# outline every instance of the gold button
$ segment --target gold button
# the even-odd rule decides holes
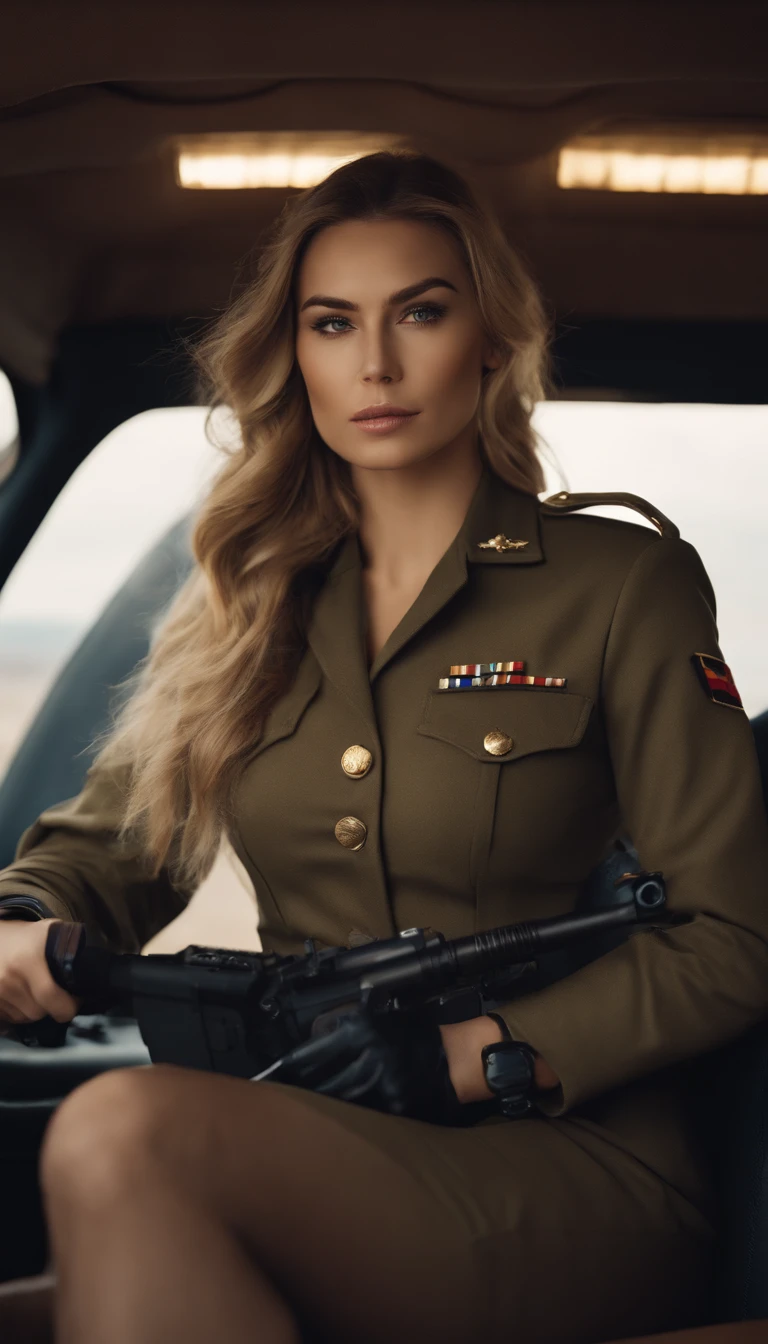
[[[506,754],[514,747],[514,741],[510,737],[499,730],[492,730],[485,735],[483,740],[483,744],[486,751],[493,755],[498,756]]]
[[[358,850],[364,845],[367,834],[367,827],[360,819],[348,815],[337,822],[335,828],[335,836],[341,845],[352,850]]]
[[[370,768],[373,759],[370,751],[361,745],[353,745],[344,752],[341,759],[342,768],[347,775],[357,778],[364,776]]]

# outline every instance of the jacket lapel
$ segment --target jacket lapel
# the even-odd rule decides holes
[[[368,672],[366,644],[366,615],[362,581],[362,568],[357,532],[345,537],[338,554],[315,600],[307,633],[307,640],[327,679],[351,701],[376,734],[377,728]]]
[[[460,530],[427,579],[419,594],[380,650],[369,671],[367,664],[366,635],[367,617],[362,580],[361,555],[356,532],[346,538],[324,584],[316,598],[307,638],[327,678],[353,702],[375,732],[377,726],[370,684],[398,652],[465,586],[468,576],[468,564],[528,565],[544,560],[540,534],[538,498],[510,486],[485,466]],[[525,543],[505,549],[505,541]],[[496,544],[483,547],[479,544],[496,540]]]

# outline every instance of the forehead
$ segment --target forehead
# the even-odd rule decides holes
[[[300,265],[297,280],[298,297],[302,299],[321,285],[324,291],[352,298],[356,296],[352,291],[371,294],[405,285],[429,274],[442,274],[460,287],[463,279],[463,268],[458,245],[438,226],[421,221],[401,220],[382,221],[345,221],[324,228],[310,243]]]

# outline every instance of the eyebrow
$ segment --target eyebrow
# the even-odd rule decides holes
[[[406,301],[419,295],[425,291],[437,287],[443,287],[448,288],[458,293],[457,287],[447,280],[439,277],[431,277],[404,288],[392,294],[387,301],[388,306]],[[312,306],[318,306],[342,309],[348,311],[359,311],[359,305],[343,299],[322,295],[313,295],[302,304],[300,312]]]

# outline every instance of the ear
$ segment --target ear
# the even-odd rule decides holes
[[[490,346],[485,346],[483,354],[483,372],[490,371],[499,367],[502,361],[500,354]]]

